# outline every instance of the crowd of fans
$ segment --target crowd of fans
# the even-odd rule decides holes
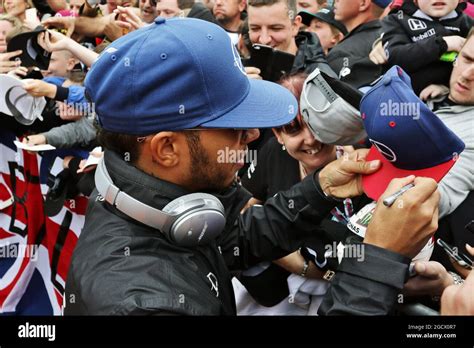
[[[354,155],[359,149],[370,148],[359,111],[360,99],[397,65],[410,77],[413,91],[456,137],[466,145],[454,165],[438,185],[440,197],[437,212],[431,214],[438,224],[426,258],[412,263],[413,275],[398,292],[403,293],[403,303],[420,302],[445,314],[474,314],[474,280],[469,263],[464,268],[435,241],[441,238],[461,254],[474,258],[472,223],[474,219],[474,64],[473,4],[460,0],[327,0],[136,0],[33,0],[2,0],[0,11],[0,73],[25,80],[24,89],[29,95],[47,100],[41,116],[28,125],[7,114],[0,114],[3,128],[13,132],[26,144],[31,146],[49,144],[57,148],[79,148],[91,151],[99,145],[108,152],[117,150],[108,146],[115,134],[101,134],[100,113],[94,107],[84,82],[102,51],[113,53],[111,44],[123,37],[130,37],[156,24],[157,18],[193,18],[218,25],[226,31],[234,48],[246,64],[244,71],[249,79],[262,80],[262,67],[253,66],[257,52],[254,45],[269,46],[276,52],[284,52],[294,57],[292,65],[282,73],[278,83],[291,92],[298,101],[312,96],[305,90],[314,80],[323,77],[360,119],[360,131],[365,135],[348,141],[342,121],[331,123],[335,133],[341,133],[337,140],[331,141],[309,125],[302,111],[288,124],[260,131],[247,150],[257,155],[239,171],[237,180],[250,194],[241,212],[262,205],[280,192],[288,190],[331,163]],[[371,204],[375,198],[360,194],[343,197],[335,207],[327,212],[317,227],[318,233],[305,237],[291,253],[273,253],[274,261],[260,259],[235,273],[232,282],[237,314],[257,315],[359,314],[371,314],[369,295],[355,288],[347,303],[353,303],[353,311],[342,311],[335,304],[321,303],[328,294],[340,261],[336,254],[326,256],[327,246],[350,244],[357,236],[346,227],[351,218]],[[73,185],[83,195],[90,196],[94,190],[94,166],[85,168],[85,158],[68,156],[63,161],[64,170],[58,177],[58,183],[50,189],[48,201],[63,197],[62,191]],[[31,48],[25,44],[23,50],[13,43],[22,36],[33,31],[34,49],[46,58],[47,66],[40,66],[38,58],[24,60]],[[158,52],[148,57],[158,66],[166,57]],[[397,307],[387,304],[387,313],[397,313]],[[112,89],[106,92],[112,99],[117,91]],[[442,147],[446,139],[433,139]],[[215,61],[220,59],[220,52],[213,52]],[[137,268],[133,272],[149,272]],[[340,109],[329,109],[336,114]]]

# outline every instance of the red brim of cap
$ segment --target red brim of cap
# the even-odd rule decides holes
[[[406,177],[412,175],[419,177],[426,177],[431,178],[438,182],[446,175],[455,163],[455,160],[450,160],[442,164],[433,167],[417,170],[410,170],[400,169],[396,167],[390,162],[379,152],[375,146],[372,146],[366,159],[366,161],[380,160],[382,163],[381,169],[375,173],[370,175],[363,175],[362,180],[363,190],[367,196],[377,201],[379,198],[385,191],[392,179]]]

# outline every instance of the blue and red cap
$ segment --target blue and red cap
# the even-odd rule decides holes
[[[361,101],[361,114],[367,134],[372,145],[367,160],[381,160],[382,168],[376,173],[364,176],[362,180],[364,191],[371,198],[377,200],[386,189],[392,179],[413,175],[432,178],[438,182],[448,173],[465,147],[463,141],[457,136],[417,97],[412,88],[410,77],[399,66],[394,66],[384,75],[378,83],[365,94]]]

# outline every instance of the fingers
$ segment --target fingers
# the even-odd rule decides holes
[[[17,51],[7,52],[0,54],[0,61],[10,61],[10,59],[18,56],[22,54],[22,50],[15,50]]]
[[[5,69],[9,69],[16,68],[21,66],[21,62],[20,60],[17,60],[13,61],[4,61],[0,62],[0,67]]]
[[[409,176],[404,178],[398,178],[391,180],[387,188],[380,198],[379,201],[381,201],[397,192],[402,188],[407,185],[414,182],[415,178],[414,174]]]
[[[446,270],[440,263],[433,261],[417,261],[419,262],[415,262],[415,266],[414,266],[417,273],[419,275],[426,278],[433,279],[437,279],[441,277],[444,272],[445,274]]]
[[[430,87],[430,86],[426,88],[420,93],[420,99],[424,101],[428,100],[430,98],[432,91]]]
[[[248,75],[248,78],[255,79],[260,79],[261,81],[262,77],[260,76],[261,72],[260,69],[259,69],[255,67],[245,67],[246,74]]]
[[[17,77],[19,76],[23,76],[23,77],[27,75],[28,73],[28,69],[25,67],[21,67],[21,66],[14,70],[9,72],[8,74],[12,74]]]
[[[435,203],[439,202],[439,193],[435,194],[437,190],[438,185],[437,185],[436,181],[430,178],[417,177],[414,181],[414,187],[406,192],[404,195],[412,198],[417,201],[424,202],[431,198]]]
[[[132,25],[129,23],[122,21],[116,21],[116,24],[120,27],[125,29],[130,30],[132,29]]]
[[[473,247],[466,243],[466,249],[471,256],[474,256],[474,247]]]
[[[357,174],[361,174],[366,175],[374,173],[381,168],[381,164],[380,160],[376,160],[367,162],[356,157],[356,161],[352,160],[344,160],[343,158],[340,168],[341,170],[350,175]],[[359,154],[354,154],[357,156]]]

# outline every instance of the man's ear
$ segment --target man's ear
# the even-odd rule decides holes
[[[302,17],[298,15],[297,15],[294,20],[292,24],[292,33],[293,37],[296,37],[300,29],[302,21]]]
[[[364,12],[371,8],[372,2],[372,0],[360,0],[359,7],[359,12]]]
[[[76,65],[76,64],[80,63],[79,60],[73,57],[71,58],[69,58],[67,62],[67,66],[66,67],[67,71],[72,71]]]
[[[331,43],[332,44],[335,46],[336,45],[341,41],[344,39],[344,33],[343,35],[340,31],[339,33],[332,36]]]
[[[154,135],[150,141],[149,148],[153,161],[154,162],[161,166],[170,168],[176,166],[185,152],[184,145],[185,147],[185,140],[175,132],[161,132]]]
[[[239,12],[243,12],[246,9],[247,5],[247,0],[240,0],[238,8],[239,10]]]

